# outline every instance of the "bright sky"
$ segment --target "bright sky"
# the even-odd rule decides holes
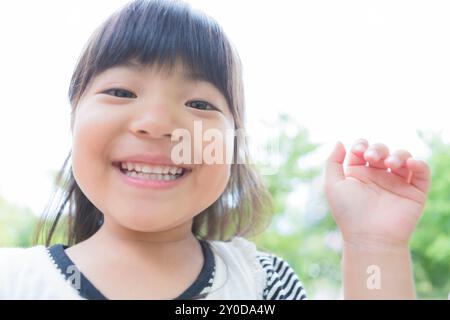
[[[261,132],[261,121],[271,122],[280,111],[287,112],[310,131],[312,142],[325,144],[314,161],[321,161],[335,142],[340,139],[348,148],[355,139],[362,137],[372,142],[384,142],[393,150],[404,147],[415,156],[426,157],[427,151],[416,135],[416,129],[442,131],[447,142],[450,137],[448,126],[450,99],[450,1],[380,1],[318,1],[287,1],[197,0],[189,2],[217,19],[238,49],[243,62],[250,133],[255,142],[264,139],[271,131],[266,128]],[[70,148],[69,109],[67,93],[70,78],[77,59],[90,34],[108,15],[128,1],[110,0],[56,0],[28,1],[0,1],[0,83],[2,91],[0,114],[0,194],[9,200],[38,212],[42,210],[51,195],[51,182],[47,172],[59,169]]]

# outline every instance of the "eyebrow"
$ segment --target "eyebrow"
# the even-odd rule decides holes
[[[190,71],[184,71],[182,76],[184,80],[192,82],[206,82],[210,83],[211,82],[202,75],[202,74],[195,72],[188,70]],[[130,69],[136,72],[142,72],[142,70],[143,66],[140,64],[133,61],[128,60],[121,63],[115,66],[116,67],[122,67]]]

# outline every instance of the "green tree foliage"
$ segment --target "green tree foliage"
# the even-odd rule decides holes
[[[28,208],[22,208],[8,202],[0,196],[0,247],[29,247],[32,243],[33,232],[37,222],[37,216]]]
[[[422,131],[417,133],[426,143],[431,151],[431,155],[428,161],[431,168],[432,180],[431,186],[424,213],[412,238],[411,245],[411,250],[413,258],[416,283],[416,288],[420,298],[448,299],[450,292],[450,146],[443,143],[441,136],[437,134],[426,136]]]

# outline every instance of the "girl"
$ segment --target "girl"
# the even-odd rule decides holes
[[[63,299],[306,299],[306,294],[300,281],[287,262],[272,254],[258,250],[248,238],[267,225],[271,210],[271,199],[250,162],[245,135],[234,134],[232,139],[221,139],[222,145],[211,153],[206,152],[210,145],[206,133],[214,132],[216,137],[226,137],[228,131],[244,133],[244,110],[241,69],[237,54],[216,22],[182,2],[137,0],[128,4],[105,21],[91,37],[75,68],[70,86],[72,149],[58,177],[58,184],[64,192],[52,223],[42,222],[41,232],[50,227],[44,244],[28,248],[0,249],[0,298]],[[344,174],[343,164],[346,152],[342,144],[338,143],[327,161],[325,176],[327,199],[344,238],[343,268],[345,296],[349,298],[414,298],[414,292],[409,259],[408,240],[423,209],[430,180],[427,163],[415,160],[405,151],[389,152],[386,146],[360,140],[350,152],[348,167]],[[60,227],[60,219],[68,228],[67,238],[60,238],[52,245]],[[231,163],[220,156],[223,150],[232,150]],[[177,154],[181,142],[185,148]],[[213,153],[216,161],[209,161]]]

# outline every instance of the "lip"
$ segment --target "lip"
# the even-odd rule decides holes
[[[158,190],[170,189],[176,186],[186,179],[186,177],[190,174],[191,170],[185,170],[182,176],[174,180],[144,180],[137,178],[128,176],[122,172],[120,167],[114,165],[113,167],[115,171],[119,176],[122,181],[128,185],[139,188],[144,188]]]
[[[162,154],[140,153],[141,154],[136,154],[118,159],[113,161],[112,164],[115,166],[120,167],[120,163],[127,162],[141,163],[145,164],[154,165],[159,165],[172,166],[182,168],[188,171],[192,171],[193,167],[192,165],[183,163],[179,164],[174,163],[171,158],[167,156]]]

